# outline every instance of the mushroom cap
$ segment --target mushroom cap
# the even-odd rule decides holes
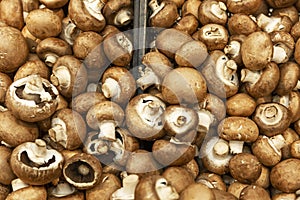
[[[238,200],[234,195],[228,192],[214,188],[211,189],[213,192],[216,200]]]
[[[36,143],[32,142],[25,142],[13,149],[10,159],[10,164],[13,171],[19,179],[20,178],[23,182],[32,185],[43,185],[49,183],[59,177],[61,176],[62,166],[64,159],[61,153],[53,149],[49,150],[50,149],[42,149],[46,151],[42,153],[46,154],[39,157],[35,154],[41,153],[39,150],[37,152],[38,144],[36,139]],[[45,146],[41,148],[47,148]]]
[[[181,200],[214,200],[216,199],[214,194],[212,190],[206,186],[201,183],[194,183],[192,184],[191,184],[181,192],[180,199]]]
[[[0,4],[0,14],[1,12],[0,20],[2,21],[9,26],[16,28],[20,30],[21,30],[24,25],[23,10],[22,5],[22,1],[16,0],[2,0]]]
[[[6,200],[12,200],[21,199],[25,199],[30,197],[31,200],[46,200],[47,198],[47,191],[45,187],[43,186],[27,186],[29,187],[22,188],[16,191],[11,192],[6,198]]]
[[[17,71],[15,74],[14,79],[14,81],[18,80],[25,77],[29,76],[33,74],[37,74],[41,77],[45,79],[49,79],[50,75],[50,71],[48,67],[45,64],[45,63],[40,60],[29,60],[21,66]]]
[[[0,27],[0,35],[1,39],[0,52],[4,52],[6,53],[2,53],[2,57],[0,63],[0,71],[4,73],[9,73],[15,71],[25,62],[27,58],[29,53],[29,49],[26,41],[24,37],[21,32],[17,29],[12,27],[7,26],[4,26]]]
[[[124,118],[124,112],[122,108],[117,104],[113,102],[109,101],[103,101],[99,103],[98,103],[91,107],[86,115],[87,124],[92,128],[96,130],[100,129],[99,128],[99,124],[104,121],[113,121],[116,125],[117,126],[121,126],[123,122]]]
[[[182,6],[181,8],[181,12],[182,16],[185,16],[191,14],[194,16],[198,19],[198,11],[200,4],[201,6],[201,1],[199,0],[186,0]]]
[[[57,9],[62,7],[68,3],[68,0],[40,0],[40,3],[44,4],[47,8],[52,9]]]
[[[164,78],[162,84],[162,95],[165,101],[170,104],[174,104],[187,103],[192,104],[200,102],[204,99],[207,93],[207,87],[206,82],[203,76],[200,72],[193,68],[185,67],[182,67],[171,70]]]
[[[221,176],[217,174],[213,173],[205,172],[206,173],[202,173],[196,178],[196,182],[202,183],[208,186],[208,187],[217,189],[222,191],[226,191],[227,190],[226,185]],[[208,183],[209,185],[205,184]]]
[[[0,153],[1,157],[0,162],[0,167],[2,172],[0,175],[0,183],[3,184],[8,185],[10,184],[12,180],[16,178],[16,176],[13,172],[10,166],[10,165],[9,161],[11,156],[12,150],[9,148],[4,146],[0,146]]]
[[[258,159],[253,155],[249,153],[239,153],[232,157],[229,163],[229,167],[230,173],[231,174],[233,178],[242,183],[245,183],[250,184],[254,182],[258,179],[260,175],[262,170],[262,166]]]
[[[247,36],[247,37],[242,44],[241,51],[243,63],[244,63],[245,67],[251,70],[260,70],[266,67],[267,65],[271,60],[273,53],[273,44],[271,40],[270,35],[268,35],[268,33],[260,31],[256,31],[258,32],[254,32]]]
[[[291,6],[298,1],[296,0],[288,0],[282,1],[270,0],[265,1],[269,4],[268,5],[274,8],[285,8]]]
[[[300,159],[291,158],[280,162],[271,169],[270,176],[270,180],[273,187],[283,192],[290,193],[297,191],[300,187],[300,177],[298,176],[300,168]]]
[[[84,92],[86,93],[82,93],[73,98],[71,104],[72,109],[81,114],[87,113],[90,108],[94,105],[96,104],[104,101],[107,100],[103,94],[99,92]]]
[[[240,13],[235,13],[237,14],[233,14],[228,20],[228,28],[231,35],[248,35],[258,30],[258,26],[257,25],[248,15]]]
[[[192,35],[197,29],[197,28],[199,25],[198,19],[192,14],[189,14],[185,15],[177,22],[176,23],[173,27],[178,30],[188,33],[190,35]]]
[[[39,135],[39,131],[37,125],[32,123],[25,122],[18,119],[17,119],[11,111],[7,110],[8,111],[2,111],[1,110],[0,115],[2,122],[0,125],[0,139],[9,145],[13,147],[15,147],[25,142],[32,142],[36,139],[37,139]]]
[[[228,99],[227,98],[226,105],[226,111],[228,115],[233,116],[249,117],[255,110],[256,106],[256,103],[254,99],[249,95],[245,93],[238,93],[236,94]]]
[[[267,200],[271,200],[270,194],[263,188],[259,186],[255,185],[251,185],[246,187],[241,191],[240,198],[238,199],[243,200],[256,199]]]
[[[258,127],[255,122],[250,119],[246,117],[238,117],[232,116],[234,117],[228,117],[224,119],[219,123],[218,128],[218,133],[220,137],[228,141],[235,140],[247,142],[255,142],[259,135],[259,131]]]
[[[6,97],[6,105],[18,119],[29,122],[34,122],[41,121],[51,116],[55,111],[58,105],[58,92],[56,88],[46,79],[40,77],[39,75],[31,75],[13,82],[10,86],[7,92]],[[39,79],[41,78],[42,84],[46,90],[51,96],[51,100],[43,102],[37,102],[33,100],[28,100],[22,96],[22,92],[25,84],[31,81],[35,81],[35,79]]]
[[[259,8],[262,3],[262,0],[254,0],[256,1],[251,0],[247,0],[241,1],[242,2],[232,0],[228,0],[226,3],[228,10],[233,13],[241,13],[249,15],[250,14],[254,14]]]
[[[159,179],[164,178],[160,175],[150,175],[140,179],[135,189],[135,195],[134,193],[135,199],[146,200],[158,200],[160,199],[155,189],[155,184]]]
[[[84,153],[79,153],[74,155],[67,160],[66,160],[62,170],[64,177],[68,183],[69,183],[78,189],[83,190],[90,189],[97,185],[101,179],[102,171],[102,166],[98,159],[92,155]],[[84,170],[81,171],[81,166]]]
[[[300,38],[298,38],[296,44],[295,45],[294,54],[294,58],[297,63],[300,64]]]
[[[206,97],[203,101],[199,103],[200,108],[203,109],[207,110],[213,114],[217,119],[219,121],[220,121],[225,118],[226,114],[226,108],[223,100],[217,96],[210,93],[208,93]]]
[[[220,2],[215,0],[204,0],[200,5],[198,11],[198,17],[201,24],[204,25],[211,23],[217,23],[215,24],[225,25],[227,21],[227,18],[226,7],[224,3],[225,8],[220,8]]]
[[[26,22],[26,26],[31,34],[40,39],[44,39],[50,37],[54,37],[59,35],[62,29],[62,25],[60,17],[53,11],[49,9],[45,8],[41,9],[37,9],[30,12],[27,17],[25,21]]]
[[[7,74],[0,72],[0,83],[1,81],[0,88],[0,103],[4,103],[5,101],[5,99],[6,93],[9,87],[12,83],[12,80],[11,79]]]
[[[118,25],[122,26],[123,24],[119,24],[115,23],[116,21],[115,17],[119,14],[118,13],[122,11],[122,10],[126,10],[128,17],[132,18],[133,12],[133,2],[130,0],[110,0],[106,2],[104,7],[103,8],[103,14],[106,20],[107,24],[114,25]],[[131,19],[125,23],[127,26],[129,22],[133,20]]]

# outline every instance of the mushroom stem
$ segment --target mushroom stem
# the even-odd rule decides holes
[[[104,7],[105,3],[103,1],[99,0],[83,0],[84,6],[90,15],[97,19],[97,20],[101,21],[105,20],[104,17],[101,12],[103,7]]]
[[[125,26],[127,25],[132,21],[133,17],[132,11],[128,8],[124,8],[126,9],[121,9],[117,14],[114,19],[114,24],[118,26]]]
[[[235,154],[242,153],[243,151],[243,149],[244,141],[231,140],[230,142],[229,140],[229,144],[230,152],[231,154]]]
[[[113,101],[115,98],[119,98],[119,97],[121,93],[121,88],[119,82],[112,78],[106,78],[102,86],[102,90],[103,94],[106,98],[112,98]]]
[[[232,41],[227,45],[226,45],[224,49],[224,53],[230,57],[231,58],[235,58],[239,55],[240,51],[241,45],[238,41]]]
[[[176,120],[174,121],[174,125],[178,127],[180,127],[184,126],[187,122],[187,117],[183,116],[178,116]]]
[[[147,67],[146,67],[143,72],[141,67],[139,70],[141,77],[136,81],[139,88],[140,87],[143,91],[152,85],[160,85],[161,82],[159,78],[154,72],[151,68]]]
[[[116,140],[115,135],[115,127],[116,125],[114,121],[110,120],[106,120],[102,122],[99,125],[99,131],[100,129],[98,137],[100,139],[114,141]]]
[[[198,124],[198,131],[201,132],[207,132],[215,120],[215,118],[213,114],[206,110],[202,109],[197,111],[199,121]]]
[[[23,188],[29,187],[29,185],[23,182],[21,179],[18,178],[11,181],[12,190],[15,191],[16,191]]]
[[[284,48],[280,47],[282,46],[274,45],[273,48],[273,56],[271,60],[272,61],[278,64],[281,63],[285,63],[283,62],[287,61],[288,57],[287,53]]]
[[[58,55],[51,53],[49,53],[45,55],[45,64],[49,67],[53,67],[53,66],[56,62],[58,58]]]
[[[48,131],[50,138],[54,141],[60,144],[65,147],[66,147],[67,135],[67,130],[65,122],[59,118],[53,118],[51,121],[51,127]]]
[[[215,145],[214,144],[213,150],[214,154],[221,157],[227,156],[229,153],[229,147],[228,142],[222,139],[219,139]]]
[[[289,95],[279,96],[280,95],[275,95],[274,97],[273,95],[272,102],[281,103],[279,104],[283,105],[288,108],[289,106]]]
[[[153,12],[150,17],[151,18],[152,18],[159,12],[164,8],[165,4],[165,2],[163,2],[159,5],[157,0],[151,0],[148,5],[151,9]]]
[[[45,157],[47,157],[47,153],[46,142],[44,140],[40,139],[36,139],[34,144],[29,147],[31,148],[27,150],[27,153],[30,160],[39,165],[41,165],[45,164]]]
[[[70,87],[71,83],[71,75],[69,69],[65,66],[60,66],[56,68],[57,69],[53,71],[51,77],[50,75],[50,79],[53,85],[57,87],[66,88]]]
[[[211,7],[211,13],[217,17],[220,18],[222,18],[226,12],[225,12],[227,9],[226,5],[222,2],[218,2],[218,4],[213,4]]]
[[[77,169],[79,174],[83,175],[84,176],[88,175],[90,173],[90,169],[84,164],[80,164],[82,165],[79,165]]]
[[[234,76],[237,70],[237,63],[236,65],[235,61],[231,60],[229,60],[225,63],[224,68],[224,76],[227,80],[231,80],[232,78],[232,76]]]
[[[245,82],[244,83],[248,82],[252,84],[255,84],[259,79],[261,75],[261,71],[252,71],[248,69],[242,69],[241,72],[241,82]]]
[[[272,17],[272,18],[267,16],[263,14],[259,14],[261,15],[258,15],[256,19],[257,23],[257,25],[265,31],[265,32],[270,33],[274,31],[275,29],[281,25],[281,18],[279,17]]]
[[[122,181],[123,187],[115,191],[112,195],[112,200],[118,200],[123,199],[130,200],[134,200],[135,189],[137,184],[138,184],[139,180],[139,179],[138,175],[133,174],[126,176]]]
[[[29,80],[25,85],[25,87],[22,93],[24,98],[27,100],[32,100],[37,102],[39,101],[43,102],[47,101],[51,101],[52,97],[51,96],[48,92],[45,91],[41,77],[37,75],[38,76],[34,76],[31,78]]]
[[[51,189],[49,193],[51,196],[58,197],[64,197],[72,194],[76,191],[75,188],[68,183],[66,182],[60,182],[62,183],[58,183],[55,187]]]
[[[274,149],[275,151],[276,149],[276,152],[281,150],[286,144],[285,139],[283,136],[284,135],[278,134],[280,135],[276,135],[272,137],[269,139],[269,143]]]

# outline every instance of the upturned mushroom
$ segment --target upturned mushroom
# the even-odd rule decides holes
[[[99,183],[102,173],[102,166],[98,159],[92,155],[91,155],[84,153],[79,153],[74,155],[67,160],[65,162],[62,171],[63,175],[67,182],[74,186],[76,188],[81,190],[93,188],[92,187]]]
[[[113,101],[121,105],[123,105],[127,104],[132,97],[133,97],[136,92],[136,85],[135,80],[132,74],[127,69],[123,67],[112,66],[105,70],[105,71],[102,76],[101,82],[102,82],[101,90],[102,90],[104,96],[112,101]]]
[[[124,174],[123,171],[121,175],[122,177],[122,187],[113,192],[111,196],[111,200],[126,199],[131,200],[135,199],[135,192],[136,186],[139,182],[139,176],[135,174],[131,174],[129,175],[125,172]]]
[[[10,159],[10,164],[12,169],[16,176],[26,183],[32,185],[43,185],[49,183],[61,175],[62,166],[64,159],[61,153],[53,149],[47,149],[45,141],[41,139],[36,139],[35,142],[25,142],[13,149]]]
[[[238,66],[242,66],[243,64],[241,52],[241,48],[242,44],[246,37],[245,35],[234,35],[230,36],[228,43],[224,48],[223,50],[226,56],[228,56],[228,58],[234,60],[237,64]]]
[[[210,51],[210,55],[206,62],[204,63],[202,69],[201,67],[201,71],[206,80],[207,84],[207,87],[209,91],[210,92],[221,98],[229,97],[232,96],[238,92],[239,84],[239,82],[237,74],[237,69],[238,67],[234,60],[229,60],[229,59],[221,50]]]
[[[271,137],[275,135],[279,134],[284,131],[288,128],[291,122],[291,117],[290,119],[291,114],[289,110],[284,106],[280,104],[276,103],[263,103],[265,104],[260,104],[257,106],[252,118],[255,123],[256,123],[260,130],[260,133],[264,134],[267,136]]]
[[[68,16],[63,19],[62,20],[62,30],[59,36],[59,38],[60,38],[66,42],[70,45],[72,46],[74,43],[74,41],[76,38],[81,32],[81,31],[72,21],[69,16]]]
[[[230,1],[226,1],[227,9],[228,7],[229,12],[235,13],[239,13],[248,14],[246,15],[254,14],[259,8],[263,1],[261,0],[256,0],[254,1],[250,0],[242,1],[228,0]]]
[[[63,40],[58,38],[50,37],[48,37],[37,44],[36,52],[40,59],[44,61],[47,66],[52,67],[56,62],[59,57],[66,55],[70,55],[72,54],[72,50],[69,44]]]
[[[133,1],[131,0],[108,0],[103,9],[103,14],[106,20],[106,23],[111,25],[120,26],[126,26],[130,24],[133,20]]]
[[[55,112],[58,105],[58,92],[56,88],[46,79],[42,78],[38,75],[31,75],[13,82],[10,86],[7,92],[6,97],[6,104],[7,108],[11,110],[16,117],[22,120],[30,122],[35,122],[43,120],[51,116]]]
[[[211,0],[204,0],[200,5],[198,11],[198,17],[201,24],[204,25],[211,23],[219,24],[221,25],[225,25],[227,22],[227,18],[228,18],[226,10],[227,10],[226,4],[225,3],[221,1]]]
[[[116,139],[115,132],[115,128],[118,127],[122,126],[124,118],[124,112],[122,108],[117,104],[111,101],[105,101],[98,103],[91,107],[87,113],[86,116],[86,120],[88,125],[95,130],[99,130],[98,138],[103,138],[101,139],[115,141]]]
[[[164,102],[158,98],[152,95],[148,94],[140,94],[131,99],[127,105],[125,112],[126,116],[126,125],[130,133],[136,137],[145,140],[152,140],[157,139],[162,137],[165,133],[163,129],[164,125],[162,121],[163,116],[166,106]]]
[[[2,0],[0,3],[0,14],[1,12],[0,20],[2,21],[9,26],[21,30],[24,25],[23,10],[22,5],[22,1],[16,0]]]
[[[80,60],[79,60],[72,55],[64,55],[66,56],[59,57],[56,62],[52,68],[52,73],[50,77],[50,79],[53,85],[56,86],[61,95],[62,95],[67,98],[71,98],[72,96],[76,96],[84,91],[87,85],[88,80],[87,75],[87,71],[85,67]]]
[[[179,195],[175,189],[168,182],[165,178],[159,175],[151,175],[153,176],[148,176],[141,179],[137,185],[135,191],[135,197],[136,199],[145,200],[158,200],[162,199],[167,200],[175,200],[179,199]]]

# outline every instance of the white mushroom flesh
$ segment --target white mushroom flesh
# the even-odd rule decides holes
[[[158,0],[152,0],[148,3],[150,4],[148,4],[152,11],[152,13],[150,17],[150,19],[154,17],[164,8],[165,4],[165,2],[163,2],[159,5],[157,1]]]
[[[281,155],[281,150],[285,145],[286,147],[286,142],[284,137],[282,137],[284,136],[280,134],[275,136],[274,136],[270,138],[267,139],[269,140],[267,140],[270,145],[273,149],[278,155]],[[265,137],[267,136],[262,136]]]
[[[122,183],[123,187],[115,191],[111,196],[111,200],[134,200],[135,194],[134,196],[136,185],[138,184],[139,180],[139,179],[138,175],[132,174],[131,175],[127,175],[127,176],[123,178]]]
[[[67,131],[67,127],[65,123],[62,119],[58,118],[53,118],[51,121],[51,127],[48,131],[50,137],[53,141],[58,143],[62,145],[62,146],[66,148],[68,138]]]
[[[107,98],[111,98],[113,102],[116,99],[120,98],[121,90],[120,83],[119,85],[118,81],[112,78],[107,78],[102,85],[102,89],[103,95]]]
[[[121,9],[117,14],[114,19],[114,24],[118,26],[125,26],[129,24],[132,20],[133,19],[133,15],[131,10],[124,8],[126,9]]]
[[[79,34],[80,34],[81,30],[78,28],[76,26],[69,18],[66,18],[62,20],[62,31],[59,37],[65,41],[70,45],[72,46],[74,43],[74,41]]]
[[[146,67],[144,70],[142,67],[139,67],[139,72],[141,77],[136,81],[138,87],[144,90],[153,85],[161,85],[161,80],[159,78],[150,67]]]
[[[155,190],[157,194],[159,199],[162,200],[175,200],[179,199],[179,195],[176,190],[172,186],[168,184],[167,180],[165,178],[161,178],[157,180],[155,184]]]
[[[103,16],[101,11],[105,4],[100,0],[83,0],[84,7],[85,7],[89,14],[95,18],[99,21],[101,21],[105,20],[104,16]]]
[[[215,16],[220,19],[225,19],[227,18],[227,14],[226,12],[227,8],[225,4],[222,2],[218,2],[211,5],[211,13]]]
[[[258,15],[256,19],[258,27],[259,26],[264,31],[268,33],[270,33],[274,31],[278,31],[283,28],[281,22],[281,17],[269,17],[261,13],[261,14]]]
[[[59,197],[65,197],[72,194],[77,191],[76,190],[75,187],[74,187],[67,182],[61,182],[59,183],[55,186],[49,189],[48,193],[50,196]]]
[[[229,140],[229,144],[230,152],[231,154],[235,154],[242,153],[243,151],[244,141],[231,140],[230,142]]]
[[[246,82],[249,83],[254,84],[260,79],[262,72],[261,70],[257,71],[252,71],[248,69],[242,69],[241,72],[241,82],[246,83]]]
[[[105,120],[99,123],[99,131],[98,138],[100,139],[114,141],[116,140],[115,133],[116,122],[112,120]]]
[[[23,97],[26,99],[30,100],[34,100],[36,99],[36,95],[38,95],[42,103],[43,102],[47,102],[52,100],[50,93],[45,91],[42,79],[40,76],[35,76],[31,78],[26,82],[25,87],[23,91]]]
[[[220,38],[224,38],[224,34],[222,30],[221,31],[218,27],[208,26],[204,28],[203,31],[204,37],[214,39]]]
[[[225,46],[224,51],[225,54],[232,59],[234,59],[238,57],[240,53],[241,45],[241,43],[237,41],[230,41],[228,45]]]
[[[216,73],[219,79],[226,85],[232,86],[232,85],[236,86],[240,83],[239,82],[237,74],[237,65],[234,60],[229,60],[227,56],[223,55],[218,58],[216,62]]]
[[[46,53],[44,58],[45,62],[48,67],[53,67],[53,66],[56,62],[58,58],[58,55],[57,55],[53,53]]]
[[[215,121],[216,120],[214,115],[210,112],[209,111],[204,109],[199,109],[201,110],[197,110],[198,120],[199,118],[198,125],[198,131],[202,131],[207,132],[211,126]]]
[[[29,185],[22,181],[22,180],[18,178],[11,181],[12,190],[15,191],[19,190],[23,188],[29,187]]]
[[[285,48],[282,47],[284,46],[277,44],[276,43],[273,47],[273,56],[271,61],[273,61],[278,64],[287,62],[289,58],[288,54],[287,53]]]
[[[125,34],[121,32],[120,34],[119,32],[116,36],[117,43],[124,49],[129,53],[131,54],[133,50],[133,46],[131,42]]]
[[[65,66],[59,66],[54,70],[53,69],[52,74],[50,78],[50,79],[53,84],[54,85],[61,88],[69,88],[71,84],[71,73],[67,67]]]

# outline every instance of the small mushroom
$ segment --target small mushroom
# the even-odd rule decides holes
[[[4,103],[5,101],[6,94],[9,87],[12,83],[12,80],[11,79],[7,74],[0,72],[0,103]]]
[[[181,9],[181,14],[183,17],[187,15],[191,15],[190,14],[194,16],[198,19],[199,19],[198,16],[198,12],[200,4],[201,6],[201,1],[199,0],[186,0],[182,6]]]
[[[38,1],[40,0],[21,0],[23,13],[23,17],[24,21],[25,21],[30,11],[37,9],[39,9],[40,2]]]
[[[221,176],[217,174],[213,173],[211,173],[205,172],[207,173],[202,173],[196,178],[196,182],[201,183],[207,186],[212,189],[214,188],[222,191],[226,191],[227,190],[226,185]]]
[[[108,0],[103,9],[103,14],[106,20],[107,24],[118,26],[126,26],[130,24],[132,22],[133,18],[133,1],[131,0]]]
[[[99,133],[98,138],[101,138],[105,140],[109,140],[113,141],[116,140],[115,135],[115,128],[121,126],[123,122],[124,118],[124,112],[122,108],[117,104],[113,102],[109,101],[104,101],[99,103],[98,103],[91,107],[86,115],[86,120],[88,125],[95,130],[99,130]]]
[[[259,177],[261,173],[262,169],[262,166],[258,159],[253,155],[249,153],[239,153],[232,157],[229,163],[229,167],[230,173],[234,179],[235,178],[238,181],[242,183],[250,184],[255,182]]]
[[[22,1],[16,0],[2,0],[0,4],[0,14],[1,12],[0,20],[2,21],[9,26],[21,30],[24,25],[23,10],[22,5]]]
[[[271,38],[266,32],[258,31],[254,32],[247,36],[247,37],[242,44],[241,51],[242,59],[244,64],[247,69],[252,70],[260,70],[266,67],[269,62],[271,61],[273,53],[273,46]]]
[[[295,45],[294,54],[294,58],[297,63],[300,64],[300,39],[299,37]]]
[[[103,94],[99,92],[85,92],[87,93],[82,93],[72,99],[71,106],[72,109],[80,114],[86,114],[91,107],[96,104],[104,101],[107,100]]]
[[[154,27],[169,28],[172,26],[179,17],[178,11],[177,10],[177,6],[174,2],[170,1],[162,1],[159,5],[157,0],[151,0],[148,4],[152,11],[152,13],[150,17],[149,18],[149,22],[150,26]]]
[[[107,1],[95,0],[70,0],[69,2],[68,9],[68,13],[70,18],[79,29],[83,31],[93,31],[97,32],[102,31],[106,24],[106,21],[102,13],[102,9]]]
[[[26,41],[27,45],[27,49],[28,48],[30,53],[36,53],[36,48],[38,44],[38,43],[42,40],[32,35],[29,31],[26,25],[25,25],[22,30],[21,32]]]
[[[254,99],[249,95],[245,93],[238,93],[236,94],[228,99],[227,98],[226,105],[226,113],[231,116],[249,117],[254,112],[256,107],[256,103]]]
[[[210,51],[210,56],[203,65],[201,71],[206,80],[207,84],[208,91],[212,93],[221,98],[229,97],[232,96],[238,92],[239,82],[237,74],[237,65],[234,60],[229,60],[229,59],[221,50]]]
[[[236,13],[242,13],[247,15],[254,14],[259,8],[263,1],[261,0],[256,0],[254,1],[250,0],[242,1],[228,0],[227,2],[226,0],[226,4],[229,12]]]
[[[62,155],[57,151],[53,149],[47,149],[45,141],[41,139],[36,139],[35,142],[25,142],[13,149],[10,160],[10,164],[12,169],[16,176],[26,183],[32,185],[43,185],[49,183],[61,175],[62,166],[64,159]]]
[[[214,194],[212,190],[206,186],[200,183],[194,183],[190,185],[187,188],[181,192],[180,196],[180,200],[188,200],[192,199],[203,200],[214,200],[216,199]]]
[[[4,73],[8,73],[16,71],[22,64],[24,64],[27,58],[29,53],[29,49],[27,45],[27,43],[24,37],[20,31],[15,28],[7,26],[2,26],[4,27],[0,27],[0,35],[1,39],[0,52],[2,52],[0,55],[1,56],[0,65],[0,71]]]
[[[273,54],[272,61],[273,61],[278,64],[281,63],[287,63],[290,58],[291,57],[294,50],[295,43],[293,38],[289,33],[282,31],[276,31],[269,34],[273,43]]]
[[[261,13],[255,19],[256,22],[259,28],[260,27],[264,32],[269,33],[270,33],[274,31],[281,31],[290,32],[291,28],[292,28],[293,24],[291,20],[288,16],[266,16],[265,14]]]
[[[245,88],[249,95],[250,95],[255,98],[257,98],[267,96],[271,94],[276,88],[280,79],[280,72],[279,68],[276,63],[272,62],[269,62],[264,68],[264,69],[257,71],[253,71],[245,68],[241,70],[241,77],[240,81],[244,83],[245,84]]]
[[[125,113],[126,115],[126,125],[130,133],[136,137],[145,140],[152,140],[157,139],[161,137],[165,134],[163,128],[164,126],[162,122],[163,114],[166,108],[165,103],[158,98],[154,96],[147,94],[140,94],[131,99],[127,105]]]
[[[279,194],[272,195],[272,200],[280,200],[285,199],[290,200],[288,199],[292,200],[296,199],[296,194],[294,193],[277,193]]]
[[[246,35],[246,36],[258,30],[258,26],[257,25],[251,18],[251,17],[245,14],[239,13],[235,13],[237,14],[233,14],[228,20],[228,29],[231,35]]]
[[[290,151],[291,157],[299,159],[300,157],[300,140],[297,140],[293,142],[290,146]]]
[[[59,38],[63,39],[66,42],[70,45],[72,46],[74,43],[74,41],[76,38],[81,32],[81,31],[71,20],[69,16],[66,16],[62,21],[62,30],[59,36]]]
[[[183,16],[178,22],[177,20],[176,24],[172,26],[178,30],[188,33],[190,35],[191,35],[196,31],[199,24],[198,20],[197,19],[194,15],[191,14]]]
[[[29,76],[33,74],[36,74],[45,79],[49,79],[50,75],[50,71],[48,67],[40,60],[34,60],[30,61],[30,60],[28,61],[20,67],[19,68],[15,74],[14,79],[14,81],[18,80],[25,77]]]
[[[300,180],[298,176],[296,175],[299,173],[300,167],[300,160],[295,158],[291,158],[280,162],[271,169],[270,176],[270,180],[273,187],[283,192],[290,193],[294,192],[300,189]]]
[[[167,74],[164,78],[162,84],[162,95],[165,101],[171,104],[185,103],[189,103],[193,104],[194,103],[201,102],[205,97],[207,93],[207,85],[205,80],[203,76],[200,72],[193,68],[185,67],[180,67],[175,69],[174,69]],[[176,82],[173,81],[176,80]]]
[[[227,14],[226,10],[227,10],[226,4],[221,1],[211,0],[204,0],[200,5],[198,11],[198,17],[201,24],[204,25],[211,23],[219,24],[221,25],[225,25],[227,22]]]
[[[76,188],[82,190],[90,189],[91,188],[98,184],[101,178],[102,172],[102,168],[101,164],[97,158],[92,155],[91,155],[84,153],[78,153],[66,160],[62,169],[63,175],[67,182],[74,186]]]
[[[7,92],[6,97],[6,104],[7,108],[11,110],[16,117],[22,120],[30,122],[35,122],[43,120],[51,116],[55,111],[58,105],[58,92],[56,88],[46,79],[42,78],[38,75],[31,75],[13,82],[10,86]]]
[[[25,20],[27,28],[32,35],[42,40],[47,38],[50,37],[54,37],[59,35],[62,29],[62,26],[60,17],[53,11],[49,9],[45,8],[43,9],[37,9],[30,12]]]
[[[43,60],[48,67],[53,67],[59,57],[66,55],[70,55],[72,54],[72,50],[69,44],[63,40],[58,38],[48,37],[45,39],[40,41],[37,46],[36,51],[37,54],[41,60]]]
[[[285,145],[285,141],[284,137],[280,134],[269,138],[265,136],[260,136],[252,145],[252,151],[253,153],[262,164],[266,166],[273,166],[280,162],[282,158],[282,155],[281,150]]]
[[[52,75],[51,73],[50,79],[53,85],[56,86],[61,95],[62,95],[67,98],[71,98],[72,96],[76,96],[85,90],[85,89],[87,85],[87,71],[84,65],[82,65],[81,61],[71,55],[64,55],[66,56],[59,57],[56,62],[52,68]]]
[[[288,6],[290,7],[280,8],[274,9],[272,12],[272,16],[288,16],[291,20],[293,24],[293,25],[297,23],[299,21],[298,12],[298,11],[295,6]]]
[[[267,200],[271,200],[270,194],[263,188],[259,186],[255,185],[251,185],[246,187],[241,191],[240,198],[238,199],[243,200],[256,199]]]
[[[41,3],[47,7],[47,8],[52,9],[57,9],[62,7],[68,3],[68,0],[40,0],[40,4]]]
[[[125,199],[135,199],[135,192],[136,186],[139,182],[139,176],[135,174],[128,175],[125,171],[125,176],[122,177],[122,187],[117,190],[113,193],[112,192],[111,198],[112,200]]]
[[[194,179],[199,175],[200,171],[199,166],[196,160],[197,159],[192,159],[191,161],[186,164],[181,166],[182,167],[188,170],[188,173],[189,171],[192,175]]]
[[[104,96],[121,105],[127,104],[131,98],[132,98],[136,91],[136,85],[135,80],[133,76],[126,68],[122,67],[112,66],[105,70],[105,72],[103,73],[101,81],[102,81],[102,89],[101,87]]]
[[[264,134],[267,136],[271,137],[275,135],[279,134],[284,131],[288,128],[291,122],[291,117],[290,119],[291,114],[289,110],[284,106],[280,104],[276,103],[263,103],[265,104],[260,104],[257,106],[255,111],[253,115],[253,121],[256,123],[260,130],[260,133]]]
[[[4,146],[0,146],[0,154],[1,156],[0,165],[2,172],[0,175],[0,184],[8,185],[12,183],[10,182],[17,177],[16,176],[13,172],[10,166],[10,165],[9,161],[11,156],[12,150],[9,148]]]

